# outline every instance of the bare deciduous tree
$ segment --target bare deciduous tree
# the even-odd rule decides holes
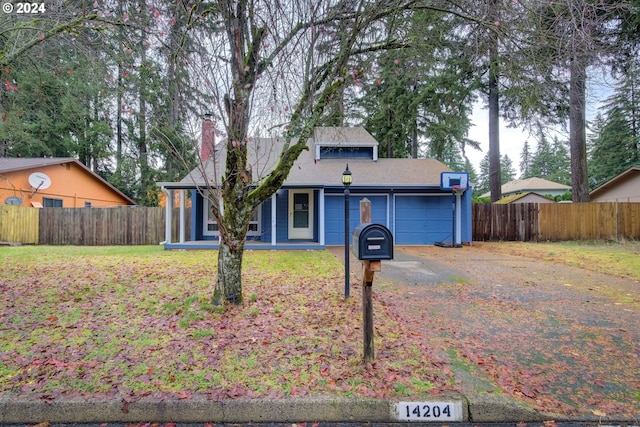
[[[208,47],[209,56],[203,81],[209,82],[217,100],[217,117],[221,120],[226,134],[224,171],[220,171],[220,177],[207,177],[207,182],[212,182],[210,191],[204,195],[210,198],[213,214],[219,227],[220,247],[218,254],[218,274],[213,300],[217,304],[225,302],[238,303],[242,301],[242,263],[245,238],[253,211],[280,188],[299,154],[307,148],[307,142],[330,102],[352,79],[355,71],[350,69],[350,61],[357,55],[381,48],[387,41],[377,35],[376,22],[392,14],[402,12],[414,2],[400,0],[296,2],[257,2],[240,0],[212,2],[203,16],[218,23],[220,31],[210,33],[200,42]],[[252,135],[280,135],[285,141],[273,170],[256,173],[249,161],[249,152],[254,149]]]

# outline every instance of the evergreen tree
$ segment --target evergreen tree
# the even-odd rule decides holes
[[[551,144],[548,139],[545,133],[540,132],[536,150],[532,158],[527,178],[536,177],[547,179],[552,173],[552,166],[554,161],[553,156],[554,156]]]
[[[520,162],[521,178],[525,179],[530,177],[530,172],[532,160],[532,155],[531,150],[529,145],[529,141],[528,139],[524,142],[522,151],[520,157]]]
[[[52,40],[34,47],[30,52],[31,57],[15,60],[11,68],[5,68],[4,73],[14,89],[7,92],[4,97],[4,121],[0,129],[0,140],[5,141],[2,152],[7,156],[40,157],[75,157],[91,169],[97,172],[106,166],[110,153],[109,146],[112,132],[105,112],[108,108],[108,99],[105,95],[107,71],[103,63],[95,60],[95,52],[86,49],[79,51],[75,45],[62,40]],[[47,61],[33,62],[38,58],[47,58]]]
[[[567,185],[571,185],[571,179],[570,158],[568,150],[568,142],[562,140],[556,136],[554,136],[552,147],[551,147],[553,155],[553,160],[548,178],[551,181]]]
[[[570,160],[567,147],[567,142],[562,140],[555,135],[552,142],[549,141],[543,130],[540,133],[537,147],[535,152],[532,156],[528,173],[523,177],[528,178],[537,177],[564,184],[569,185],[571,181],[570,174]]]
[[[480,170],[477,178],[476,185],[474,193],[475,193],[479,196],[489,191],[490,191],[489,180],[489,169],[490,171],[489,162],[489,157],[488,152],[480,162],[479,167]]]
[[[469,186],[473,186],[473,190],[474,196],[478,196],[480,194],[478,188],[477,189],[478,179],[478,174],[475,169],[473,165],[468,159],[465,160],[465,165],[463,170],[467,172],[469,177]]]
[[[637,59],[631,59],[622,70],[619,81],[615,88],[613,95],[607,99],[604,109],[605,118],[599,115],[593,125],[595,132],[590,142],[590,149],[591,185],[598,185],[608,180],[632,166],[640,163],[640,97],[639,93],[640,81],[639,63]]]
[[[516,172],[511,159],[506,154],[501,157],[501,185],[505,185],[504,184],[514,180],[516,177]]]
[[[469,140],[466,136],[470,125],[469,116],[473,99],[472,94],[475,78],[467,58],[451,54],[462,49],[463,41],[458,31],[459,21],[443,12],[414,11],[408,18],[387,21],[388,40],[403,37],[410,42],[401,49],[383,52],[376,56],[370,66],[370,78],[364,87],[357,111],[367,111],[364,125],[381,144],[380,156],[385,157],[417,157],[420,152],[446,162],[451,162],[457,154],[467,146],[478,147],[477,142]]]

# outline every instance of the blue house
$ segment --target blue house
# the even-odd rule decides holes
[[[302,152],[281,188],[255,211],[249,230],[245,247],[249,249],[320,249],[330,245],[342,245],[344,241],[344,187],[341,180],[347,163],[354,179],[350,189],[350,232],[359,224],[359,201],[365,197],[371,201],[372,222],[382,224],[392,231],[395,245],[430,245],[444,241],[453,241],[454,214],[452,210],[456,197],[450,189],[442,189],[441,174],[452,170],[435,159],[378,158],[378,143],[363,127],[350,128],[317,128],[308,144],[309,150]],[[167,240],[163,243],[166,249],[216,248],[218,243],[218,229],[209,207],[219,199],[217,188],[224,170],[225,149],[213,149],[205,162],[179,182],[163,182],[158,184],[167,194]],[[253,138],[249,144],[249,159],[252,182],[259,183],[277,162],[284,143],[283,138]],[[183,202],[187,191],[191,192],[192,204],[190,230],[185,230],[185,203],[180,204],[180,236],[177,242],[171,242],[172,202],[177,191]],[[457,196],[461,207],[458,217],[459,224],[456,241],[471,242],[471,188]],[[211,134],[203,129],[203,135]],[[203,141],[213,147],[214,143]]]

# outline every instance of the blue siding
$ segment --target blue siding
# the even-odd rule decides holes
[[[325,245],[344,245],[344,195],[326,195],[325,200]],[[360,200],[366,197],[371,201],[372,213],[371,211],[372,222],[388,226],[387,221],[387,196],[371,195],[362,195],[350,194],[349,213],[350,225],[349,242],[351,239],[351,234],[355,228],[359,223],[360,216],[359,209]]]
[[[472,194],[473,188],[469,186],[469,188],[463,195],[461,199],[462,211],[461,209],[462,217],[462,236],[461,240],[464,244],[465,242],[469,243],[472,242]]]
[[[395,199],[395,243],[399,245],[406,244],[414,244],[419,245],[432,244],[438,241],[451,241],[452,235],[453,214],[452,210],[453,196],[449,194],[434,196],[406,196],[398,195]]]
[[[276,239],[278,242],[287,241],[288,239],[288,191],[278,191],[276,201]]]
[[[262,211],[261,212],[261,241],[267,241],[267,242],[271,241],[271,198],[270,198],[264,202],[261,207]]]
[[[382,194],[350,194],[350,229],[349,240],[353,230],[359,222],[359,201],[366,196],[372,203],[372,222],[388,226],[394,234],[395,244],[432,244],[438,241],[450,241],[452,232],[452,207],[453,197],[450,193],[431,195],[422,195]],[[342,193],[325,194],[325,245],[342,245],[344,241],[344,197]],[[278,243],[294,242],[298,244],[302,240],[288,240],[288,206],[289,194],[287,189],[280,189],[276,195],[277,216],[276,220],[277,232],[276,238]],[[203,236],[203,199],[197,191],[192,191],[193,206],[191,220],[190,240],[195,241],[217,239],[211,236]],[[472,242],[471,200],[472,192],[467,190],[462,198],[462,242]],[[271,198],[262,204],[261,227],[261,235],[258,239],[268,243],[271,239]],[[319,190],[314,190],[314,242],[319,242]]]
[[[201,194],[196,190],[192,190],[191,195],[192,195],[191,228],[191,240],[204,240],[203,231],[203,198]]]

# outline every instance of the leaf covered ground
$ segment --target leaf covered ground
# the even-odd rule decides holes
[[[412,260],[438,276],[438,280],[426,286],[420,281],[403,282],[406,271],[395,277],[389,267],[382,274],[390,284],[378,287],[378,293],[391,310],[397,310],[406,326],[427,325],[414,329],[432,349],[447,354],[453,371],[474,379],[460,384],[463,394],[491,393],[515,397],[543,411],[580,417],[584,416],[637,418],[640,414],[640,266],[640,246],[636,241],[623,244],[598,242],[570,243],[482,243],[456,250],[427,247],[402,249],[406,260]]]
[[[406,333],[397,316],[378,301],[374,300],[376,362],[366,365],[362,363],[361,305],[358,288],[351,289],[353,297],[344,301],[341,263],[327,251],[297,252],[246,251],[244,266],[244,304],[221,309],[210,305],[217,255],[210,251],[164,251],[158,247],[13,247],[0,249],[2,301],[0,315],[0,392],[2,396],[49,400],[78,396],[117,397],[127,401],[144,397],[185,399],[195,395],[206,395],[213,399],[244,397],[280,397],[322,393],[385,398],[417,396],[456,388],[446,364],[428,350],[417,334]]]

